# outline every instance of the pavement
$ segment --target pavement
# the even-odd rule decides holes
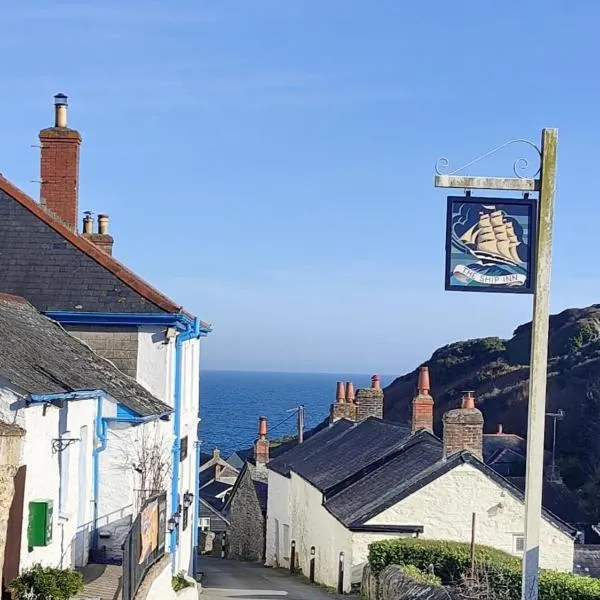
[[[316,586],[305,583],[297,577],[291,575],[285,570],[266,568],[256,564],[227,560],[216,558],[201,558],[198,567],[199,572],[203,573],[201,600],[245,599],[250,600],[276,600],[281,597],[290,600],[331,600],[343,597],[323,590]]]

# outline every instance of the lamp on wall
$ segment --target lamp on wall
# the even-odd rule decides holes
[[[171,533],[179,526],[180,518],[180,514],[181,513],[177,512],[172,514],[172,516],[168,519],[167,524],[167,529],[169,533]]]
[[[183,504],[184,508],[188,508],[192,505],[194,494],[190,492],[186,492],[183,496]]]

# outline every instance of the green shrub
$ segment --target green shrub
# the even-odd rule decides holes
[[[441,582],[440,578],[433,574],[430,574],[422,571],[413,565],[401,565],[400,570],[409,578],[419,582],[433,587],[441,587]]]
[[[61,569],[50,567],[44,567],[39,564],[35,564],[10,583],[9,587],[17,600],[44,600],[48,599],[57,600],[68,600],[83,590],[83,579],[81,573],[68,569]]]
[[[369,561],[374,573],[378,574],[387,565],[411,566],[423,573],[432,565],[435,573],[444,585],[455,585],[471,572],[470,544],[447,541],[414,539],[385,540],[371,544],[369,552]],[[504,552],[485,546],[476,546],[476,570],[481,579],[488,580],[492,589],[507,590],[509,599],[517,600],[521,599],[521,560]],[[600,596],[600,580],[560,572],[541,570],[539,582],[539,600],[598,600]]]
[[[183,572],[183,570],[172,577],[172,587],[175,592],[179,592],[181,590],[191,586],[192,585],[186,578]]]

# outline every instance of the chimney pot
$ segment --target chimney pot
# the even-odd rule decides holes
[[[213,450],[213,459],[219,459],[220,457],[220,451],[219,449],[215,447]]]
[[[267,418],[263,416],[262,415],[259,419],[258,434],[260,439],[265,439],[267,435]]]
[[[106,214],[99,214],[98,217],[98,228],[99,234],[104,235],[108,235],[109,216]]]
[[[346,402],[350,403],[354,403],[355,396],[353,383],[351,382],[346,382],[345,391],[346,389]]]
[[[462,408],[465,409],[475,409],[475,399],[474,392],[472,391],[465,391],[464,393],[463,391],[462,404]]]
[[[336,387],[336,401],[339,405],[340,404],[344,403],[345,399],[345,395],[344,384],[343,382],[337,382]]]
[[[417,388],[420,394],[427,395],[430,391],[431,387],[430,386],[429,371],[427,366],[422,366],[419,371],[418,382]]]
[[[380,379],[379,375],[375,374],[371,377],[371,388],[374,389],[381,389],[380,380]]]
[[[93,219],[91,211],[87,211],[86,210],[85,215],[83,222],[83,233],[89,235],[93,234]]]
[[[66,128],[67,126],[67,110],[68,104],[66,94],[59,93],[54,96],[55,112],[55,127]]]

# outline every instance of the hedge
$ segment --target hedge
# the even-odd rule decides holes
[[[435,573],[444,585],[458,584],[462,576],[469,574],[471,563],[470,545],[465,543],[409,538],[376,542],[370,545],[369,554],[369,562],[375,575],[388,565],[411,565],[425,573],[432,564]],[[493,588],[509,590],[510,599],[521,600],[521,560],[507,553],[485,546],[476,546],[476,568],[480,575],[485,575]],[[598,600],[600,596],[600,580],[554,571],[541,570],[540,574],[539,587],[539,600]]]

